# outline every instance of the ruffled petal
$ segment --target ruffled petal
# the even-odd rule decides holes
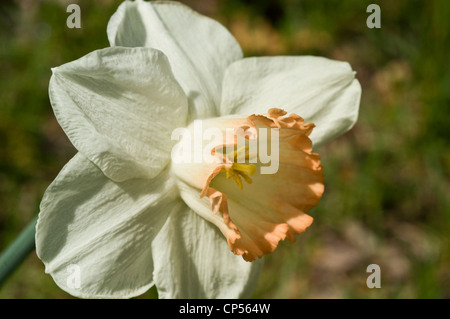
[[[75,147],[101,169],[105,175],[116,181],[123,181],[130,178],[143,177],[151,178],[159,174],[169,161],[172,144],[170,137],[173,129],[185,125],[187,113],[187,98],[173,76],[168,60],[160,51],[148,48],[128,48],[116,47],[95,51],[77,60],[53,69],[49,90],[50,99],[57,120]]]
[[[291,57],[279,57],[266,57],[248,58],[235,62],[228,68],[224,78],[222,98],[220,111],[221,115],[236,114],[246,115],[263,113],[270,108],[279,108],[303,117],[307,122],[313,122],[316,126],[310,137],[316,147],[317,146],[337,137],[351,129],[357,120],[361,91],[360,83],[355,79],[355,73],[347,63],[314,56]]]
[[[74,296],[86,298],[128,298],[142,294],[153,285],[152,241],[178,203],[178,193],[166,170],[152,180],[140,179],[132,179],[125,182],[116,183],[107,178],[95,165],[79,152],[63,169],[47,190],[42,201],[36,232],[36,251],[39,258],[44,262],[46,271],[52,276],[58,286]]]
[[[189,99],[189,112],[191,120],[195,119],[212,117],[217,115],[219,106],[224,72],[229,65],[243,56],[241,48],[232,35],[218,22],[197,13],[186,6],[174,1],[160,2],[132,1],[125,1],[119,7],[108,23],[107,34],[111,46],[125,46],[129,47],[144,46],[159,49],[167,55],[171,64],[176,78],[184,90]]]
[[[286,112],[279,109],[270,109],[267,115],[253,115],[248,118],[258,127],[258,147],[269,144],[271,152],[270,162],[262,159],[265,154],[258,149],[258,160],[248,183],[243,183],[240,188],[224,174],[219,174],[210,182],[210,187],[226,196],[226,209],[229,220],[228,227],[236,230],[237,235],[227,237],[230,248],[235,254],[242,255],[245,260],[252,261],[274,251],[280,242],[285,239],[295,242],[295,235],[303,232],[311,225],[313,218],[305,213],[318,204],[324,190],[324,183],[323,171],[319,155],[312,152],[312,144],[308,136],[314,127],[313,123],[305,123],[303,119],[295,114],[285,117]],[[263,135],[265,129],[273,130]]]
[[[304,231],[312,222],[312,218],[305,213],[317,205],[324,190],[323,179],[323,170],[318,154],[312,152],[312,143],[308,136],[313,132],[314,124],[305,122],[300,116],[293,114],[285,117],[286,112],[280,109],[272,108],[267,114],[253,115],[246,118],[223,117],[205,120],[204,125],[186,129],[188,139],[182,139],[173,149],[180,147],[187,162],[172,163],[171,171],[176,179],[181,197],[190,208],[200,216],[215,225],[224,235],[231,251],[249,261],[253,261],[275,250],[281,240],[287,239],[294,241],[295,235]],[[217,137],[212,139],[211,143],[202,138],[214,125],[217,130]],[[200,156],[199,161],[195,161],[195,155],[202,151],[207,154],[212,154],[217,161],[210,162]],[[195,144],[203,146],[196,152]]]

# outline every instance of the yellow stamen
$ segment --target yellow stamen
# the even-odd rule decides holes
[[[253,164],[249,164],[233,163],[231,168],[237,171],[251,175],[253,175],[254,174],[256,170],[256,166]]]
[[[240,189],[243,189],[243,184],[241,178],[243,178],[248,184],[252,184],[252,179],[247,175],[252,175],[254,174],[256,170],[256,166],[253,164],[247,164],[233,163],[231,167],[232,168],[222,168],[222,170],[221,171],[225,173],[227,179],[232,178],[234,178],[233,179]]]
[[[252,184],[252,180],[249,176],[244,173],[240,171],[237,171],[237,172],[241,178],[242,177],[248,184]]]
[[[231,175],[233,179],[241,190],[243,189],[243,184],[241,179],[238,174],[237,174],[233,172],[233,174]]]
[[[231,171],[232,173],[231,169],[222,169],[223,172],[224,170],[226,174],[226,178],[229,179],[231,176]]]
[[[227,179],[233,179],[240,189],[243,189],[243,184],[242,179],[249,184],[253,182],[250,176],[254,175],[256,171],[256,166],[253,164],[236,163],[236,161],[240,160],[244,157],[246,161],[258,155],[254,153],[251,154],[248,152],[249,148],[248,146],[244,146],[239,149],[235,151],[228,152],[225,156],[229,159],[233,159],[233,165],[229,168],[222,168],[221,172],[225,173]],[[225,153],[224,150],[223,148],[223,153]]]
[[[238,162],[237,161],[238,156],[244,153],[246,157],[248,153],[249,152],[247,152],[249,148],[246,146],[244,146],[239,149],[235,151],[231,152],[226,155],[229,158],[233,158],[234,162]]]

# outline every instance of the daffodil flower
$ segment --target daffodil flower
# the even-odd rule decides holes
[[[323,192],[323,171],[319,156],[312,149],[348,131],[357,120],[361,88],[348,63],[312,56],[287,56],[244,58],[241,48],[229,32],[217,22],[175,2],[125,1],[110,20],[106,30],[111,47],[92,52],[77,60],[54,68],[49,87],[49,95],[56,118],[78,152],[62,170],[46,191],[42,200],[36,234],[36,252],[59,287],[73,295],[86,298],[127,298],[140,295],[155,284],[160,298],[234,298],[251,296],[258,279],[264,255],[273,252],[282,239],[292,240],[312,223],[312,218],[305,213],[317,204]],[[174,154],[186,155],[193,140],[184,136],[174,140],[173,133],[180,127],[191,133],[200,119],[204,128],[217,128],[226,139],[213,139],[208,152],[222,161],[175,161]],[[278,155],[275,172],[263,175],[260,149],[253,153],[249,146],[238,147],[240,139],[270,144],[276,139]],[[238,130],[254,133],[238,137]],[[270,129],[275,135],[261,133]],[[230,133],[232,143],[226,143]]]

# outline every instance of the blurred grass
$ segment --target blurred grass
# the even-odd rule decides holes
[[[318,55],[349,62],[356,71],[363,90],[359,121],[352,131],[331,143],[317,150],[321,155],[326,175],[326,191],[319,205],[311,213],[316,221],[294,244],[282,243],[274,254],[267,256],[264,270],[254,297],[265,298],[450,298],[450,201],[449,197],[450,153],[450,74],[448,70],[450,46],[450,2],[434,0],[428,1],[408,0],[386,1],[337,0],[317,1],[312,0],[252,1],[225,0],[206,1],[183,1],[198,11],[219,20],[231,31],[243,48],[246,56],[261,55]],[[105,25],[121,1],[39,1],[19,0],[1,2],[0,8],[0,251],[4,248],[36,214],[43,193],[62,167],[76,152],[56,122],[49,103],[47,89],[52,67],[74,60],[91,51],[108,46]],[[71,298],[57,287],[35,255],[31,254],[0,290],[0,298]],[[66,28],[67,4],[79,2],[82,12],[82,29]],[[382,29],[367,29],[366,24],[366,8],[369,3],[378,3],[381,8]],[[366,288],[366,268],[371,262],[381,266],[381,289]],[[153,289],[142,297],[153,297],[157,292]]]

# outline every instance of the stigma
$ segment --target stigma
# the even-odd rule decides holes
[[[247,162],[256,158],[257,154],[255,153],[249,153],[249,146],[244,146],[239,149],[235,151],[234,150],[224,155],[225,159],[234,163],[229,167],[223,167],[220,172],[225,174],[227,179],[233,179],[241,191],[243,188],[243,184],[242,180],[251,185],[253,181],[250,176],[254,175],[256,171],[256,165]]]

